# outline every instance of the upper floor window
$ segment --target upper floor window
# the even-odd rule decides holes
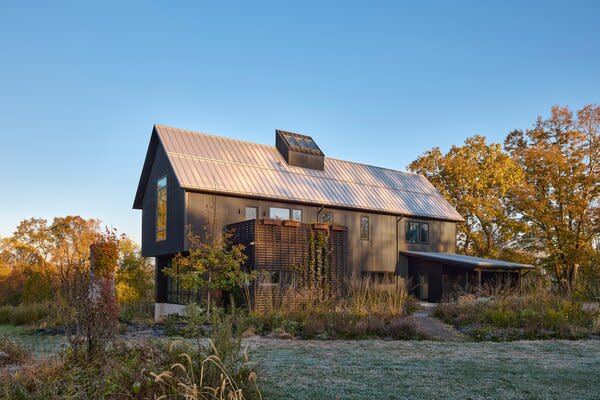
[[[292,209],[292,220],[301,222],[302,220],[302,210],[300,209]]]
[[[245,220],[250,220],[257,219],[258,213],[258,208],[256,207],[246,207],[245,210]]]
[[[406,241],[410,243],[429,244],[429,225],[428,223],[412,221],[406,221]]]
[[[360,219],[360,239],[363,240],[369,240],[369,224],[370,226],[369,217],[367,216],[361,216]]]
[[[269,218],[274,219],[289,220],[290,218],[290,209],[286,208],[284,208],[270,207],[269,212]]]
[[[318,222],[321,223],[333,224],[334,222],[334,217],[332,212],[327,211],[325,212],[321,212],[319,215]]]
[[[166,240],[167,234],[167,177],[165,176],[158,179],[156,188],[157,192],[157,200],[156,231],[156,241]]]

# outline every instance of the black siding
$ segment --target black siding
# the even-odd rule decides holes
[[[170,165],[163,147],[159,144],[157,147],[152,167],[146,187],[143,201],[142,218],[142,254],[147,257],[176,253],[184,250],[185,228],[185,191],[180,188],[176,177]],[[166,175],[167,177],[167,240],[156,242],[156,180]]]

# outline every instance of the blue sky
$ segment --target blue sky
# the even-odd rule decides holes
[[[98,218],[139,240],[141,212],[130,209],[153,124],[157,122],[272,145],[275,127],[311,134],[328,156],[400,169],[434,145],[446,149],[475,133],[499,142],[512,129],[530,127],[538,114],[547,114],[553,103],[575,107],[600,102],[600,3],[571,1],[433,2],[295,2],[293,7],[281,2],[96,2],[33,2],[0,0],[0,163],[3,185],[0,201],[0,237],[10,234],[21,219],[75,214]]]

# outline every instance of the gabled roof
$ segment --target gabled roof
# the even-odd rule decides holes
[[[401,252],[402,254],[410,257],[414,257],[428,260],[441,262],[447,264],[473,269],[478,268],[485,270],[486,269],[518,270],[525,269],[530,269],[535,268],[529,264],[516,263],[500,260],[463,255],[451,253],[437,252],[402,251]]]
[[[211,192],[345,208],[393,214],[415,216],[454,221],[464,221],[457,211],[443,198],[426,178],[420,175],[325,157],[325,167],[323,171],[303,168],[288,165],[275,146],[264,145],[159,125],[155,125],[133,208],[141,208],[145,188],[154,155],[158,142],[162,143],[181,188],[194,191]]]

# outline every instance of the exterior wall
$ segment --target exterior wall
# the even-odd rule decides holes
[[[439,252],[456,253],[456,223],[444,221],[430,220],[408,217],[403,217],[399,225],[401,239],[399,242],[399,251],[420,251]],[[428,222],[430,231],[429,236],[429,244],[408,243],[405,238],[406,233],[406,225],[409,221]],[[398,272],[401,276],[408,276],[408,267],[409,261],[407,256],[400,255],[399,259]]]
[[[162,145],[158,145],[157,148],[154,161],[144,195],[142,213],[142,254],[147,257],[162,255],[179,252],[183,250],[184,243],[185,191],[180,188]],[[167,237],[165,241],[156,242],[156,220],[157,216],[156,203],[157,198],[156,189],[157,180],[163,176],[167,176]]]
[[[408,273],[408,263],[407,258],[398,256],[398,250],[405,250],[447,252],[455,252],[455,223],[435,220],[427,220],[404,217],[397,224],[398,216],[387,215],[340,209],[325,208],[320,212],[333,212],[335,224],[348,227],[346,264],[348,268],[347,274],[357,276],[364,272],[375,272],[398,273],[406,277]],[[320,207],[281,202],[190,192],[186,192],[186,220],[196,234],[202,234],[211,219],[216,219],[215,229],[220,232],[226,225],[243,221],[245,217],[245,207],[258,207],[258,218],[268,218],[270,207],[296,208],[302,210],[302,223],[316,223]],[[405,241],[405,223],[412,220],[429,222],[429,244],[410,244]],[[360,216],[369,216],[370,228],[369,240],[360,240]],[[186,249],[188,244],[186,239]]]

